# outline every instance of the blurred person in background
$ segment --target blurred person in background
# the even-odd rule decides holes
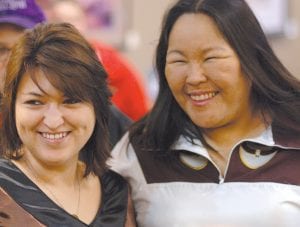
[[[100,60],[103,64],[109,76],[109,85],[113,94],[112,101],[119,109],[133,120],[136,121],[146,114],[150,106],[150,100],[143,84],[143,77],[118,51],[109,45],[97,39],[89,39],[96,52]],[[40,1],[47,10],[47,19],[54,22],[65,21],[73,24],[84,34],[88,34],[87,29],[88,29],[87,16],[80,2],[75,0],[55,0],[51,1]],[[96,1],[93,2],[99,6],[100,4]],[[94,6],[89,5],[90,8]]]
[[[7,63],[10,53],[11,49],[15,43],[23,33],[25,29],[32,28],[37,24],[45,21],[45,17],[42,11],[38,5],[32,0],[1,0],[0,3],[0,88],[2,92],[3,86],[3,80],[6,68]]]
[[[5,73],[7,62],[9,58],[11,47],[16,43],[20,36],[24,33],[25,29],[30,29],[39,23],[45,22],[45,16],[43,11],[41,7],[33,0],[1,0],[0,3],[0,88],[2,92],[3,80]],[[117,108],[113,105],[110,105],[110,110],[111,112],[109,120],[109,130],[110,142],[112,146],[117,142],[133,121],[126,116]]]

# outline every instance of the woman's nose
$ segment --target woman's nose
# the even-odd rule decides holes
[[[189,68],[188,73],[186,80],[186,83],[193,85],[199,84],[199,83],[207,81],[207,78],[204,72],[202,66],[201,68],[201,64],[197,63],[192,63]]]
[[[55,129],[62,125],[64,122],[64,118],[62,112],[59,108],[59,106],[55,104],[51,104],[47,109],[44,113],[44,121],[43,121],[46,126],[51,129]]]

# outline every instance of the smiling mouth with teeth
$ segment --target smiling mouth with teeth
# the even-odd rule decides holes
[[[210,92],[208,93],[207,93],[199,95],[190,95],[191,99],[195,101],[203,101],[214,97],[215,95],[216,97],[217,92]]]
[[[54,133],[50,133],[42,132],[44,133],[40,133],[44,139],[45,138],[51,140],[58,140],[63,138],[67,136],[68,133],[66,132]]]

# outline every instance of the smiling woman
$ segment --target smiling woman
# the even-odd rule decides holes
[[[139,226],[283,226],[300,226],[300,174],[300,82],[289,73],[274,54],[255,16],[244,0],[178,0],[166,11],[156,52],[156,67],[159,78],[159,94],[152,109],[147,116],[135,124],[114,148],[109,163],[113,169],[128,179],[131,185],[133,201]]]
[[[80,151],[92,135],[96,122],[96,118],[94,108],[92,103],[75,98],[67,97],[50,83],[46,76],[39,67],[33,71],[25,73],[20,82],[17,92],[15,110],[16,127],[21,141],[27,146],[23,148],[24,158],[30,155],[30,158],[36,159],[40,162],[47,163],[47,165],[63,165],[72,159],[77,160],[79,156]],[[30,75],[35,75],[33,81]],[[29,152],[27,148],[31,148]]]
[[[165,72],[167,81],[174,97],[179,105],[195,124],[203,129],[222,126],[222,125],[234,120],[239,119],[249,124],[255,119],[252,114],[249,98],[250,84],[246,77],[243,75],[238,57],[234,51],[224,39],[212,19],[204,14],[184,14],[175,24],[170,34],[168,50],[166,58],[166,65]]]
[[[12,49],[7,68],[7,74],[5,78],[2,109],[3,119],[3,126],[1,130],[1,143],[5,158],[0,160],[0,179],[1,199],[15,205],[17,211],[23,210],[23,215],[31,218],[41,225],[52,226],[134,226],[133,219],[129,215],[128,200],[128,186],[125,180],[115,172],[107,170],[105,162],[109,155],[108,123],[109,113],[109,100],[110,94],[106,81],[107,75],[93,50],[84,38],[70,23],[40,25],[26,32]],[[0,211],[8,217],[13,217],[17,214],[8,206],[1,204]]]

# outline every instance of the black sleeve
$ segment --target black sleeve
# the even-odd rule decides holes
[[[109,129],[109,134],[110,142],[112,147],[118,142],[129,127],[132,123],[133,121],[127,116],[119,110],[116,106],[112,105],[110,107],[110,112],[109,125],[108,123]]]

